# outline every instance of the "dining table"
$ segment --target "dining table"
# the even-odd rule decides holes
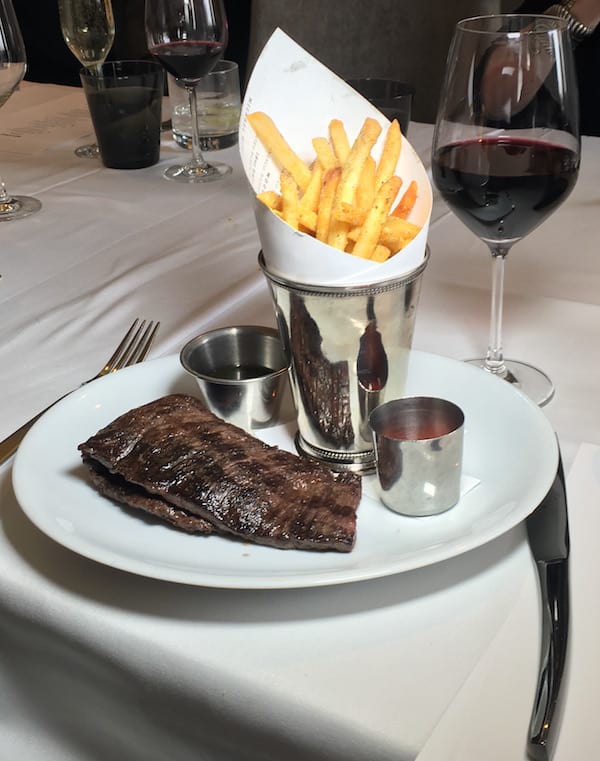
[[[60,544],[35,525],[16,497],[12,459],[0,466],[0,758],[27,761],[332,761],[520,761],[524,759],[540,658],[541,608],[536,570],[523,520],[491,539],[437,562],[347,583],[254,588],[191,583],[132,572]],[[192,185],[169,182],[161,176],[166,166],[186,156],[167,130],[162,133],[160,163],[142,170],[108,170],[99,159],[78,158],[73,149],[94,137],[82,89],[25,81],[0,111],[0,172],[9,192],[36,196],[42,210],[23,219],[0,223],[0,439],[97,372],[133,319],[160,320],[160,329],[144,367],[146,373],[177,356],[187,340],[209,329],[232,325],[276,325],[272,298],[257,259],[260,249],[251,191],[236,146],[218,154],[234,171],[217,182]],[[600,626],[598,545],[600,541],[600,317],[600,139],[583,136],[579,181],[562,207],[511,250],[506,267],[503,338],[507,355],[543,368],[555,384],[555,396],[541,411],[558,437],[567,479],[571,548],[571,619],[568,666],[563,687],[564,707],[554,760],[592,759],[598,756],[595,724],[600,665],[595,639]],[[459,222],[435,191],[428,240],[430,255],[422,280],[412,348],[458,361],[486,353],[490,307],[491,261],[484,245]],[[406,135],[430,173],[433,125],[412,122]],[[538,464],[534,450],[528,463],[533,478]],[[34,483],[39,474],[34,466],[25,475]]]

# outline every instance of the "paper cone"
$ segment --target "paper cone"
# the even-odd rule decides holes
[[[384,129],[372,152],[374,159],[379,159],[389,121],[366,100],[278,28],[266,44],[256,64],[249,82],[242,107],[239,132],[239,147],[243,165],[254,195],[266,190],[279,191],[280,171],[258,139],[246,117],[250,112],[263,111],[271,117],[286,140],[301,158],[309,164],[316,158],[311,139],[318,136],[327,137],[330,119],[337,118],[344,123],[351,144],[367,116],[378,120]],[[255,199],[255,216],[266,265],[272,273],[299,283],[342,285],[370,284],[409,273],[424,262],[432,204],[432,191],[428,176],[415,150],[404,137],[396,173],[404,180],[399,197],[413,179],[418,182],[418,199],[408,220],[422,228],[417,237],[403,249],[384,263],[372,262],[338,250],[292,228]]]

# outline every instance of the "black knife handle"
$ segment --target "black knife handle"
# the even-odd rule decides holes
[[[561,702],[558,698],[565,692],[560,690],[561,684],[565,674],[569,627],[569,577],[567,559],[553,562],[538,561],[537,566],[542,592],[542,599],[546,601],[542,613],[542,644],[541,663],[534,707],[529,730],[528,755],[537,761],[547,761],[552,758],[557,737]]]

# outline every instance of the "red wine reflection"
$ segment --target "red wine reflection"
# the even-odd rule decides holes
[[[380,333],[377,329],[377,323],[372,311],[372,302],[369,309],[370,313],[370,321],[360,339],[359,350],[357,361],[357,374],[360,385],[367,391],[381,391],[386,385],[388,378],[388,359],[385,351]]]

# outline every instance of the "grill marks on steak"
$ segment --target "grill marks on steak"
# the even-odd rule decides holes
[[[353,548],[356,526],[356,511],[361,491],[360,477],[350,474],[335,475],[321,464],[267,445],[210,413],[198,399],[185,395],[169,395],[124,414],[79,446],[85,461],[95,460],[111,473],[138,487],[152,497],[158,497],[169,505],[205,520],[219,532],[273,547],[347,551]]]
[[[84,462],[88,466],[90,480],[99,493],[123,505],[142,510],[148,514],[168,523],[177,528],[188,533],[210,534],[214,532],[212,524],[200,517],[175,507],[165,500],[158,496],[152,495],[141,487],[130,483],[120,476],[111,473],[99,463],[93,460],[84,458]]]

